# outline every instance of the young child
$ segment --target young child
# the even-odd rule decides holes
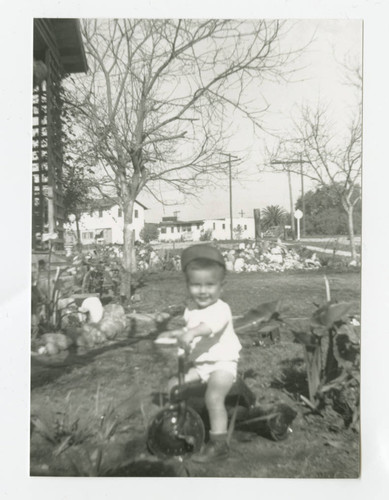
[[[163,333],[162,336],[176,338],[180,346],[190,349],[190,355],[193,365],[185,375],[185,382],[200,380],[207,384],[205,396],[205,402],[210,422],[210,440],[199,454],[192,456],[193,461],[206,462],[222,459],[229,455],[229,447],[227,441],[227,429],[228,419],[225,404],[225,399],[236,378],[237,372],[237,366],[241,345],[234,331],[230,306],[220,299],[224,283],[226,271],[223,257],[217,249],[209,245],[199,244],[187,248],[182,252],[181,265],[186,278],[186,283],[190,301],[185,311],[184,316],[186,324],[184,328]],[[177,379],[172,379],[168,388],[172,388],[177,383]]]

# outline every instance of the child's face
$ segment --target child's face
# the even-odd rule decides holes
[[[223,287],[224,282],[223,271],[215,267],[204,269],[192,269],[187,271],[187,288],[190,296],[200,309],[205,308],[215,303],[220,297]]]

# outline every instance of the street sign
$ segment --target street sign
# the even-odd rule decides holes
[[[300,220],[303,216],[303,212],[301,210],[297,209],[294,213],[294,216],[297,220],[297,241],[301,240],[300,239]]]
[[[303,216],[303,212],[301,210],[297,209],[294,213],[294,217],[298,220],[302,218]]]

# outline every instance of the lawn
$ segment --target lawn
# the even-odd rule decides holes
[[[239,371],[248,375],[246,381],[261,403],[285,402],[297,411],[292,433],[286,441],[274,442],[260,436],[244,440],[237,431],[232,437],[230,458],[224,462],[205,466],[195,464],[189,460],[181,464],[174,461],[159,462],[146,450],[145,437],[148,425],[153,417],[160,409],[161,401],[157,395],[164,390],[167,379],[176,370],[176,360],[173,350],[156,346],[150,339],[130,336],[104,346],[93,349],[83,355],[69,354],[67,358],[53,357],[44,362],[36,357],[32,357],[31,380],[31,411],[34,421],[43,422],[63,436],[70,435],[68,449],[63,451],[43,437],[36,425],[32,426],[30,457],[31,475],[93,475],[94,468],[87,464],[96,462],[96,433],[106,438],[102,454],[102,468],[110,468],[113,475],[188,475],[196,477],[251,477],[354,478],[359,476],[359,436],[357,432],[345,428],[338,414],[330,410],[321,415],[313,414],[302,404],[299,395],[307,393],[302,346],[293,342],[292,335],[284,334],[278,342],[254,345],[250,337],[242,338],[243,347]],[[230,305],[234,315],[238,315],[264,301],[282,299],[284,317],[302,326],[317,304],[325,302],[324,271],[285,273],[251,273],[229,274],[223,297]],[[154,312],[172,304],[181,303],[185,296],[185,288],[180,273],[162,273],[150,275],[145,286],[139,290],[140,299],[138,311]],[[333,300],[355,301],[357,309],[360,299],[360,274],[356,272],[327,272]]]
[[[341,250],[350,251],[350,243],[348,239],[344,237],[333,237],[313,238],[305,237],[299,242],[304,246],[309,246],[318,247],[331,250]],[[359,237],[356,237],[355,242],[356,248],[359,253],[362,245]]]

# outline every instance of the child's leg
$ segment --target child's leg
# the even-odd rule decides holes
[[[207,384],[207,387],[205,397],[205,402],[209,415],[211,431],[214,434],[222,434],[227,432],[228,422],[228,418],[227,411],[225,407],[225,399],[234,382],[234,375],[228,371],[217,370],[211,374]]]

